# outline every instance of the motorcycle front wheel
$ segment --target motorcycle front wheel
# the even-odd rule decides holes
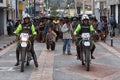
[[[21,48],[21,72],[24,72],[24,66],[26,54],[26,48]]]
[[[90,54],[91,54],[89,50],[86,50],[85,54],[86,56],[85,63],[86,67],[86,71],[89,71],[90,69],[90,56],[91,58]]]

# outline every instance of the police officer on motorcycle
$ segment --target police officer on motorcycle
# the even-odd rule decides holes
[[[31,47],[30,51],[34,61],[35,66],[38,67],[37,57],[35,52],[34,49],[34,38],[36,34],[37,36],[37,32],[35,31],[35,27],[34,26],[30,20],[30,16],[28,15],[24,15],[23,18],[23,23],[18,25],[17,29],[14,31],[14,34],[18,35],[19,34],[22,32],[26,32],[30,34],[31,35],[32,35],[31,39],[30,37]],[[16,66],[20,65],[19,64],[19,51],[20,47],[19,49],[19,43],[18,46],[16,50],[16,57],[17,61],[15,65]],[[28,63],[28,65],[29,65],[29,64]]]
[[[78,36],[82,34],[83,33],[89,33],[87,32],[91,33],[95,33],[95,31],[93,27],[89,22],[89,18],[88,15],[84,15],[86,14],[82,15],[82,22],[80,25],[79,23],[76,29],[75,28],[74,34],[75,36],[79,35]],[[79,43],[81,39],[81,37],[78,37],[76,41],[76,45],[77,55],[77,59],[80,59],[80,53],[81,49],[80,51],[81,47],[81,42],[79,45]],[[95,56],[94,58],[93,53],[95,49],[95,44],[92,42],[91,54],[91,58],[94,59],[95,59]]]

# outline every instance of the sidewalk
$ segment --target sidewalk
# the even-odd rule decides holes
[[[106,38],[106,43],[110,46],[114,48],[119,48],[120,50],[120,44],[119,46],[120,42],[120,36],[117,36],[112,38],[108,36],[107,40]],[[111,38],[113,40],[113,44],[112,45],[114,46],[111,46]]]
[[[15,42],[15,36],[2,35],[4,36],[0,36],[0,50],[2,50],[8,46],[9,46]]]

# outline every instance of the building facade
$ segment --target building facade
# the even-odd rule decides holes
[[[93,0],[93,9],[94,7],[93,11],[97,18],[98,19],[100,20],[100,16],[106,16],[108,20],[109,18],[112,14],[115,18],[118,24],[119,22],[120,24],[120,0]]]
[[[16,18],[16,0],[0,0],[0,21],[1,19],[0,24],[0,36],[3,35],[7,35],[7,21],[10,19],[15,20]]]
[[[107,4],[107,0],[93,0],[93,4],[92,2],[93,6],[93,14],[98,18],[96,19],[100,20],[100,17],[104,16],[108,17],[110,13],[109,14],[109,10]]]
[[[115,18],[118,24],[119,23],[120,25],[120,0],[107,0],[107,4],[110,10],[110,17],[112,14]]]
[[[6,25],[7,21],[6,17],[7,17],[6,13],[7,11],[6,7],[7,9],[6,0],[0,0],[0,21],[1,19],[0,24],[0,36],[8,33],[5,31],[7,30]]]

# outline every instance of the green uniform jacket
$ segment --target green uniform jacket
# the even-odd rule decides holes
[[[81,29],[81,25],[79,23],[76,29],[75,28],[74,35],[76,35]],[[90,31],[91,33],[95,31],[94,27],[91,25],[90,26]]]
[[[14,33],[18,35],[22,29],[22,24],[19,24],[17,28],[14,32]],[[31,27],[32,35],[37,35],[37,31],[36,33],[35,28],[33,24],[32,25]]]

